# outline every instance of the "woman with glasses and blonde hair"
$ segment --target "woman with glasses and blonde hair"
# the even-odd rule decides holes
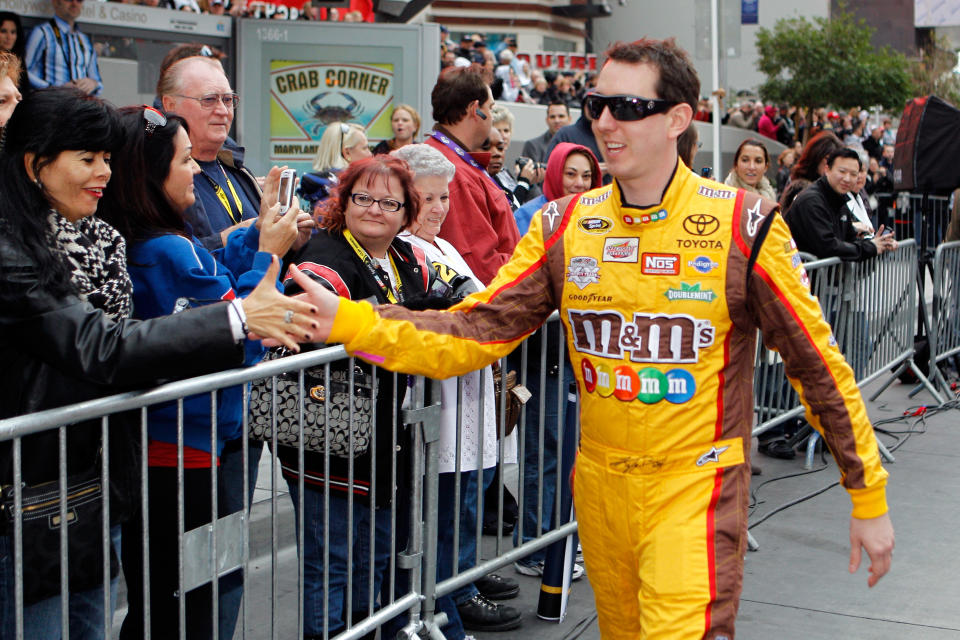
[[[299,449],[279,446],[278,457],[289,488],[299,526],[301,517],[305,536],[302,542],[304,569],[304,638],[333,637],[354,620],[365,617],[372,604],[368,593],[378,594],[390,560],[391,503],[394,497],[393,482],[406,483],[405,462],[408,448],[395,420],[405,391],[405,379],[378,368],[376,374],[375,420],[368,450],[356,456],[329,454],[329,470],[325,464],[326,453],[304,451],[303,492],[300,488]],[[420,208],[421,199],[406,162],[386,154],[354,161],[340,174],[339,185],[322,207],[321,229],[289,261],[335,294],[353,300],[369,300],[377,304],[402,303],[427,292],[431,273],[424,254],[397,237],[399,231],[412,223]],[[352,371],[356,378],[371,374],[371,366],[356,360]],[[300,285],[288,280],[284,283],[287,295],[301,293]],[[348,575],[352,574],[352,610],[346,610]],[[329,494],[329,521],[324,516],[324,502]],[[326,625],[323,617],[325,596],[329,612]],[[329,592],[324,591],[324,571],[328,573]],[[324,550],[324,531],[329,533],[329,546]],[[332,370],[349,365],[333,363]],[[352,548],[353,566],[347,565]]]

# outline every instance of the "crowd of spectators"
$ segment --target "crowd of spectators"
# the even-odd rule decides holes
[[[489,49],[485,38],[482,34],[464,35],[458,44],[449,37],[449,30],[441,26],[441,68],[454,66],[467,67],[475,63],[484,69],[494,97],[498,101],[545,105],[562,104],[578,109],[586,93],[595,83],[595,73],[582,70],[543,70],[531,67],[529,63],[518,55],[516,38],[507,37],[496,51]]]

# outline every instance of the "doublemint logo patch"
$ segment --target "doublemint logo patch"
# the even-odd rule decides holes
[[[681,289],[669,288],[664,294],[670,301],[687,300],[707,302],[711,302],[718,297],[712,289],[701,289],[701,283],[689,284],[681,282]]]

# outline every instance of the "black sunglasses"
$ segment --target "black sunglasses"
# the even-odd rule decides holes
[[[646,98],[628,95],[614,95],[610,96],[594,93],[587,97],[584,104],[586,110],[591,119],[598,120],[601,116],[605,108],[609,108],[613,119],[620,121],[632,121],[641,120],[649,116],[665,112],[678,103],[674,101]]]

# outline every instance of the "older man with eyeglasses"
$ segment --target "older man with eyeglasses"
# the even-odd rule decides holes
[[[185,214],[196,235],[209,250],[222,248],[231,232],[254,221],[258,215],[261,191],[256,179],[245,167],[243,161],[244,149],[227,139],[239,102],[219,61],[209,57],[195,56],[175,62],[163,73],[157,86],[163,111],[176,113],[184,118],[188,124],[193,156],[202,170],[194,178],[196,202]]]
[[[96,52],[89,37],[76,28],[75,23],[82,12],[83,0],[53,0],[54,17],[34,27],[27,39],[25,61],[30,84],[35,89],[65,85],[72,86],[88,95],[99,95],[103,89]]]

